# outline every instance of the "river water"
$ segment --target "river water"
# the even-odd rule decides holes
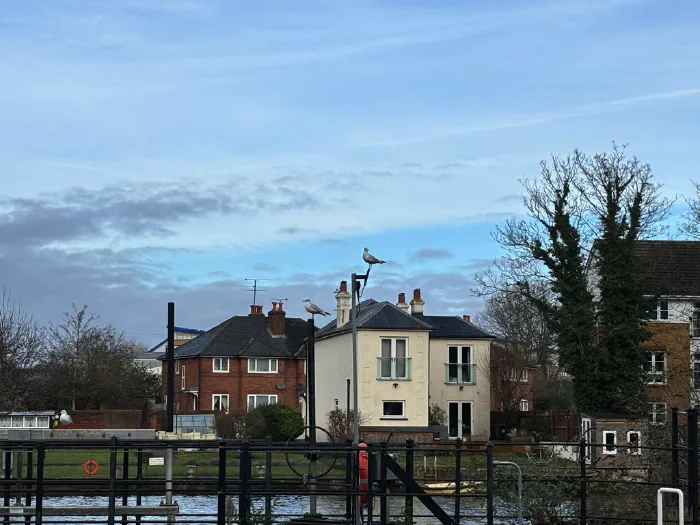
[[[179,496],[175,498],[180,510],[180,517],[176,522],[197,525],[216,523],[217,503],[217,496]],[[308,497],[298,496],[282,496],[273,499],[272,506],[273,520],[278,523],[286,522],[292,517],[302,515],[310,510]],[[44,507],[79,506],[96,506],[107,507],[108,501],[107,497],[95,497],[71,496],[69,497],[45,498]],[[465,497],[460,505],[462,514],[461,525],[473,525],[485,523],[485,519],[471,517],[485,514],[485,501]],[[317,505],[319,513],[329,517],[333,515],[340,516],[345,513],[345,501],[344,497],[318,496]],[[440,523],[436,518],[429,516],[429,512],[418,500],[414,498],[414,522],[419,525],[431,525]],[[79,518],[73,517],[52,517],[45,516],[45,523],[92,523],[99,522],[106,523],[106,516],[84,517]],[[404,500],[402,496],[389,497],[389,509],[392,517],[398,517],[403,510]],[[454,515],[454,499],[449,497],[439,497],[435,499],[450,516]],[[142,505],[147,506],[159,505],[163,499],[158,496],[143,496]],[[260,515],[264,512],[264,500],[255,498],[253,502],[253,512]],[[141,522],[163,522],[165,517],[143,517]],[[379,499],[376,499],[374,508],[375,520],[378,519]],[[10,520],[14,523],[24,523],[24,518],[14,517]],[[136,505],[135,498],[129,498],[129,506]],[[130,517],[128,523],[134,523],[134,518]],[[119,516],[115,522],[122,523]],[[237,502],[235,497],[234,502],[237,508]],[[116,503],[121,504],[121,499]]]

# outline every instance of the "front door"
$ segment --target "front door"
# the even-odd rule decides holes
[[[469,402],[448,402],[448,427],[449,437],[453,439],[464,439],[471,435],[472,419],[472,404]]]

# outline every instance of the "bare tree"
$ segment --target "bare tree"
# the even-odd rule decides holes
[[[44,398],[45,390],[42,378],[42,366],[45,361],[46,351],[43,331],[30,315],[22,310],[19,304],[13,302],[9,292],[3,290],[0,302],[0,410],[8,411],[41,408]]]
[[[682,228],[682,232],[695,239],[700,241],[700,182],[693,182],[695,190],[695,195],[692,197],[686,197],[686,202],[690,209],[683,215],[684,222],[681,227]]]
[[[492,343],[489,357],[484,356],[477,364],[481,373],[488,377],[492,396],[492,401],[496,403],[491,409],[507,412],[515,412],[520,410],[520,401],[532,393],[531,366],[523,356],[511,346],[506,344]]]

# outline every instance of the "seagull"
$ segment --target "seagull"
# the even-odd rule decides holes
[[[317,314],[325,316],[330,315],[330,314],[322,309],[318,306],[311,302],[310,299],[305,299],[302,303],[305,303],[305,310],[313,315]]]
[[[386,261],[381,260],[369,253],[368,248],[365,247],[364,250],[363,256],[363,260],[371,266],[375,264],[384,264]]]
[[[59,421],[64,425],[70,425],[73,423],[72,419],[65,409],[63,410],[62,410],[60,414]]]

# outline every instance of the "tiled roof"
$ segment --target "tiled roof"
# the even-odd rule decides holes
[[[273,336],[268,328],[268,321],[266,317],[258,316],[235,316],[175,349],[175,358],[179,358],[199,356],[218,356],[239,357],[248,356],[290,358],[305,357],[304,341],[308,332],[307,321],[299,318],[285,318],[286,328],[286,336]]]
[[[453,338],[457,339],[470,338],[495,338],[492,335],[484,331],[460,317],[454,316],[428,316],[424,315],[419,318],[431,326],[434,330],[431,334],[431,338]]]
[[[636,242],[636,259],[638,271],[641,277],[643,293],[651,295],[689,295],[700,296],[700,241],[645,240]]]
[[[413,316],[401,310],[392,303],[387,301],[379,302],[372,299],[368,299],[359,303],[356,322],[358,328],[363,329],[413,330],[421,330],[426,331],[431,330],[431,326],[423,321],[420,317]],[[337,325],[337,321],[333,320],[322,328],[316,332],[316,339],[319,339],[330,336],[348,332],[352,329],[349,322],[338,329]]]

